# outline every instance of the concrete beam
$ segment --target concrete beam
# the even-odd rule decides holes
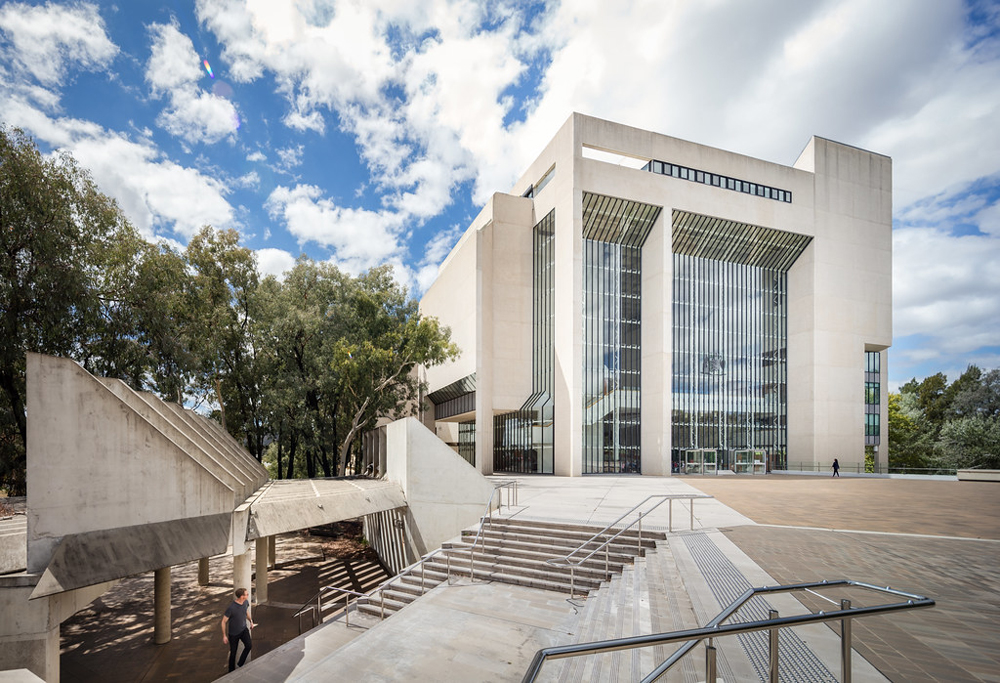
[[[219,514],[206,517],[178,519],[172,521],[69,535],[63,537],[55,549],[50,562],[32,595],[35,598],[151,571],[166,566],[172,566],[225,552],[228,545],[230,514]]]
[[[247,541],[365,516],[372,513],[404,507],[407,503],[400,485],[394,482],[362,479],[356,480],[315,479],[311,480],[281,480],[271,482],[249,506],[249,526],[246,536]],[[234,535],[237,521],[234,516]]]

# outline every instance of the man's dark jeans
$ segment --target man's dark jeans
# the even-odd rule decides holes
[[[229,665],[229,672],[235,671],[236,665],[236,655],[239,643],[242,641],[244,645],[244,649],[240,657],[238,665],[241,667],[244,665],[252,647],[252,642],[249,628],[245,628],[242,632],[236,635],[228,635],[230,648]]]

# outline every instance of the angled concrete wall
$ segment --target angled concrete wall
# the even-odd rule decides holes
[[[408,506],[406,516],[406,532],[411,551],[416,554],[410,560],[438,548],[446,541],[460,534],[462,529],[478,522],[494,489],[493,484],[471,466],[415,418],[407,417],[387,426],[387,480],[399,483],[403,490]]]
[[[48,566],[63,538],[99,534],[104,542],[114,543],[115,531],[185,519],[184,534],[194,533],[196,527],[213,536],[210,542],[177,538],[173,547],[223,552],[228,544],[229,529],[220,535],[221,515],[232,515],[238,486],[242,492],[266,481],[266,470],[248,454],[232,453],[228,467],[219,453],[200,445],[193,419],[179,419],[183,411],[174,411],[161,401],[157,412],[150,408],[151,401],[119,384],[100,382],[72,361],[29,353],[27,361],[28,413],[28,571],[41,574]],[[127,568],[130,572],[151,570],[196,558],[173,557],[163,548],[149,552],[149,561],[165,562],[156,566]],[[153,543],[172,533],[164,527],[153,527],[165,532],[146,539]],[[122,539],[141,544],[134,532],[122,532]],[[126,575],[111,573],[105,576],[90,576],[89,580],[106,580]],[[217,433],[210,436],[224,448],[232,448]],[[203,420],[199,431],[207,434],[213,429]],[[79,587],[71,580],[62,587]]]

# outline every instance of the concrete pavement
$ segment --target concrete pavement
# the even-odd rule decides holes
[[[588,477],[584,478],[520,477],[519,505],[503,514],[593,523],[608,523],[651,493],[704,493],[716,496],[714,500],[694,500],[695,533],[688,532],[689,503],[675,503],[671,543],[687,596],[673,596],[670,601],[651,601],[661,613],[689,603],[690,617],[702,622],[716,607],[705,588],[698,588],[693,551],[700,538],[710,540],[745,579],[755,584],[846,578],[917,592],[938,600],[936,608],[854,621],[855,651],[893,681],[1000,681],[1000,597],[1000,487],[987,483],[772,476],[749,477]],[[426,613],[417,605],[376,626],[344,648],[356,651],[349,670],[359,680],[426,680],[440,660],[483,680],[518,680],[523,672],[522,662],[538,647],[571,640],[583,627],[572,620],[580,610],[563,596],[493,584],[459,584],[425,595]],[[134,640],[148,622],[118,636],[142,646],[131,650],[114,639],[88,645],[81,636],[64,637],[63,668],[68,676],[73,658],[89,647],[86,661],[98,661],[94,677],[78,676],[72,680],[96,680],[103,667],[131,666],[138,675],[115,680],[149,680],[219,671],[223,654],[215,644],[218,618],[227,595],[182,621],[193,626],[205,621],[198,634],[153,669],[133,664],[145,650],[157,651],[148,640]],[[314,647],[306,637],[286,644],[285,672],[299,669],[305,681],[324,677],[323,655],[344,643],[331,641],[321,646],[316,639],[321,630],[333,635],[336,625],[312,632]],[[823,626],[810,637],[836,646],[835,630]],[[643,523],[666,528],[666,508],[659,509]],[[398,659],[428,664],[404,670],[386,663]],[[267,659],[258,659],[241,677],[260,672]],[[829,607],[807,596],[802,601],[813,610]],[[827,670],[836,671],[836,661],[822,654]],[[654,624],[669,630],[671,621],[662,615]],[[438,644],[443,648],[436,658],[429,654]],[[735,656],[730,671],[742,671]],[[291,572],[284,577],[292,585],[296,580]],[[278,617],[264,621],[267,629]]]

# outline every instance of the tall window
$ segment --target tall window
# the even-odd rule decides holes
[[[672,241],[673,258],[672,335],[672,458],[676,466],[699,457],[698,451],[709,450],[720,468],[731,468],[737,451],[765,450],[770,467],[784,469],[787,465],[787,272],[813,239],[809,236],[674,210]]]
[[[688,449],[709,449],[717,451],[719,465],[727,468],[733,450],[766,449],[775,467],[782,467],[787,441],[787,370],[786,365],[787,275],[780,271],[674,253],[673,306],[673,410],[672,427],[673,461],[683,463]]]
[[[640,472],[641,270],[641,249],[637,247],[584,239],[583,306],[583,384],[584,388],[583,443],[583,473],[617,472],[634,473]]]
[[[586,474],[609,473],[641,473],[641,425],[640,421],[641,369],[641,249],[661,211],[661,207],[628,200],[589,193],[583,193],[583,396],[582,471]]]
[[[865,352],[865,446],[876,446],[880,444],[880,395],[881,379],[880,362],[881,356],[880,352]]]

